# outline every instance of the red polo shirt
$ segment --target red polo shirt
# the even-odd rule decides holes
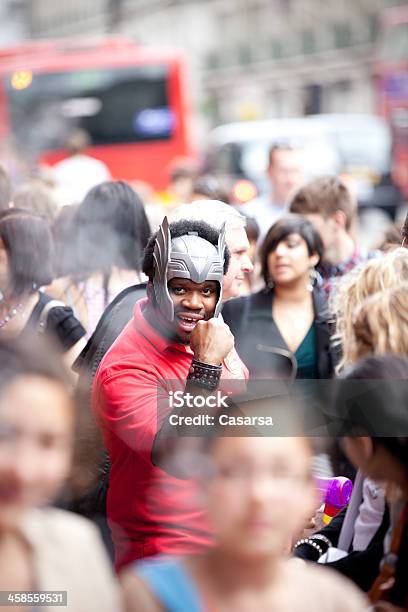
[[[158,430],[158,388],[168,395],[169,381],[186,381],[193,356],[190,347],[165,340],[144,318],[143,310],[148,298],[136,302],[133,320],[128,324],[104,357],[97,371],[93,386],[93,407],[102,428],[105,444],[111,460],[111,467],[107,506],[108,519],[115,547],[117,568],[133,560],[159,553],[188,554],[212,543],[212,539],[203,511],[199,506],[197,486],[194,481],[176,479],[154,465],[151,460],[152,446]],[[249,376],[246,368],[234,350],[223,364],[222,380],[231,379],[245,379]]]

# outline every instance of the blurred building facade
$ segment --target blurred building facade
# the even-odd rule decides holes
[[[0,0],[0,22],[3,27],[0,28],[0,48],[18,43],[22,41],[30,35],[28,29],[30,21],[27,12],[28,5],[25,0]],[[3,25],[7,23],[7,28]]]
[[[65,0],[62,4],[51,0],[27,1],[27,16],[30,34],[33,38],[66,37],[120,33],[129,36],[141,45],[177,47],[184,50],[188,62],[189,78],[195,106],[206,127],[222,122],[253,118],[292,116],[321,112],[370,112],[374,110],[372,76],[378,33],[379,15],[387,7],[404,4],[404,0],[271,0]]]

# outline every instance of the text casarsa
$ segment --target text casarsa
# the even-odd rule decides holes
[[[242,415],[237,416],[233,415],[221,414],[218,418],[219,424],[222,426],[256,426],[260,427],[267,426],[273,426],[273,420],[272,416],[256,416],[252,415],[240,416]]]

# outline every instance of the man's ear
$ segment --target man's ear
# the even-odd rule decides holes
[[[339,210],[336,210],[333,216],[334,220],[336,224],[337,225],[343,229],[346,230],[347,223],[347,219],[346,215],[343,211]]]

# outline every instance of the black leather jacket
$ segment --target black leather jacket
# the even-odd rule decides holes
[[[272,353],[273,348],[277,349],[278,354],[287,355],[286,364],[293,355],[288,349],[272,317],[273,289],[267,289],[251,295],[230,300],[223,306],[222,315],[224,320],[229,326],[235,338],[235,346],[239,355],[249,369],[251,376],[264,377],[272,370],[277,369],[277,376],[282,375],[281,369],[286,367],[277,359],[277,355]],[[334,318],[329,314],[326,298],[322,291],[314,288],[313,297],[315,316],[317,351],[317,366],[318,378],[332,378],[338,358],[330,340],[334,330]]]

